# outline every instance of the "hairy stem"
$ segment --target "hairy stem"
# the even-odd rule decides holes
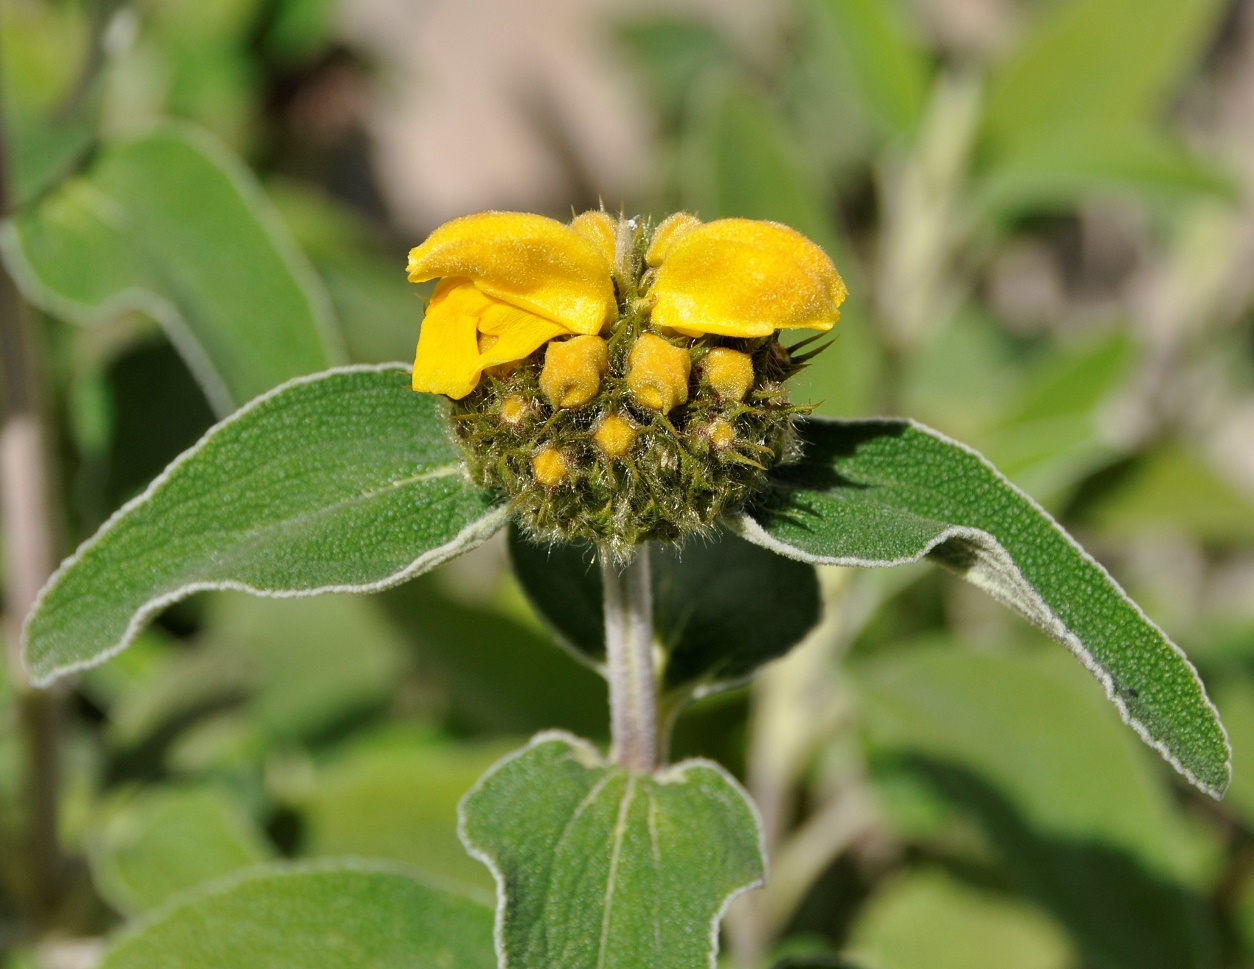
[[[3,408],[0,426],[0,524],[3,528],[5,627],[11,678],[19,692],[19,724],[25,753],[25,829],[19,889],[34,919],[41,919],[56,905],[61,859],[57,835],[59,772],[59,702],[56,693],[36,690],[29,684],[19,656],[21,626],[39,591],[55,566],[57,530],[51,501],[51,461],[41,405],[42,369],[30,314],[7,270],[0,269],[0,395]],[[5,123],[0,109],[0,217],[9,217],[12,204]]]
[[[658,765],[657,705],[653,658],[653,616],[648,544],[642,544],[624,565],[607,552],[600,555],[604,594],[605,634],[611,715],[612,756],[616,763],[634,772],[652,772]]]

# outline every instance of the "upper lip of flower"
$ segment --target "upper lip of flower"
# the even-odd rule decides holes
[[[603,249],[570,227],[541,216],[523,213],[487,212],[446,222],[409,254],[408,279],[419,282],[443,276],[424,319],[413,371],[413,389],[461,398],[473,391],[484,368],[528,356],[551,338],[565,334],[596,334],[614,318],[617,308],[610,267]]]
[[[778,223],[737,218],[721,219],[703,225],[682,212],[660,224],[645,259],[658,270],[650,294],[653,299],[652,322],[689,336],[716,334],[735,337],[761,337],[786,328],[829,329],[840,318],[839,307],[848,293],[842,279],[822,249],[797,231]]]
[[[452,220],[438,228],[409,254],[408,277],[414,283],[442,277],[424,319],[413,370],[413,389],[461,398],[473,391],[485,367],[527,357],[549,340],[562,335],[599,333],[615,319],[618,311],[613,280],[614,220],[603,212],[584,213],[569,225],[528,213],[487,212]],[[785,225],[745,219],[723,219],[704,224],[691,215],[679,214],[659,224],[645,259],[657,271],[649,295],[653,324],[687,336],[761,337],[791,326],[826,330],[836,322],[846,289],[830,260],[817,245]]]

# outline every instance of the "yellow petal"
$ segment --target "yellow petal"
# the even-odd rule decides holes
[[[477,384],[480,372],[477,336],[477,312],[481,305],[481,296],[467,280],[443,279],[434,292],[421,326],[412,375],[412,386],[415,391],[442,394],[458,400],[470,393]]]
[[[613,266],[616,253],[616,239],[619,221],[602,210],[589,210],[573,218],[570,224],[571,229],[595,245],[601,252],[609,266]]]
[[[443,394],[455,399],[465,397],[475,388],[485,368],[522,359],[528,356],[549,339],[570,332],[558,324],[487,296],[471,280],[448,276],[437,284],[421,327],[413,373],[413,390]]]
[[[647,264],[654,267],[660,265],[679,239],[702,224],[700,219],[690,214],[681,212],[673,214],[661,222],[654,231],[644,258]]]
[[[487,212],[451,220],[438,228],[423,243],[409,253],[408,279],[419,282],[439,277],[458,277],[473,280],[481,292],[558,324],[573,333],[596,334],[615,317],[617,307],[608,263],[602,249],[571,228],[546,217],[523,213]]]
[[[495,337],[494,342],[482,352],[478,362],[481,369],[499,364],[520,360],[530,355],[547,341],[556,336],[567,334],[568,330],[559,324],[504,303],[496,302],[480,319],[479,332]]]
[[[737,337],[764,337],[779,329],[799,327],[827,330],[839,319],[839,307],[848,293],[842,280],[824,251],[797,231],[776,223],[743,219],[726,219],[687,229],[667,247],[650,294],[656,298],[651,317],[655,325],[668,327],[687,336],[714,334]]]

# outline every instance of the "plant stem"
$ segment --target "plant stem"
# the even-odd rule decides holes
[[[626,563],[620,563],[607,549],[600,554],[604,595],[605,634],[611,713],[612,758],[618,764],[633,772],[652,772],[658,765],[657,704],[653,659],[653,616],[648,544],[641,544]]]
[[[59,778],[59,695],[35,689],[29,683],[20,659],[21,626],[39,591],[55,566],[57,529],[51,502],[51,464],[41,404],[42,370],[30,314],[7,270],[0,269],[0,381],[3,411],[0,426],[0,523],[3,527],[5,627],[11,678],[19,693],[19,726],[25,751],[26,826],[21,890],[34,918],[44,918],[57,902],[61,857],[57,834]],[[0,109],[0,217],[8,217],[12,206],[5,121]]]

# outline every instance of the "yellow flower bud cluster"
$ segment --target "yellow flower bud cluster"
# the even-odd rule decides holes
[[[507,494],[522,523],[541,538],[587,538],[616,551],[649,539],[672,540],[708,527],[762,488],[769,468],[790,457],[794,447],[792,416],[806,409],[789,403],[782,384],[801,362],[779,342],[779,332],[795,327],[828,330],[838,319],[845,286],[821,248],[785,226],[739,218],[703,223],[688,213],[673,216],[654,227],[596,212],[583,213],[567,225],[535,215],[491,212],[447,222],[410,253],[410,280],[438,279],[420,332],[412,379],[414,390],[445,395],[452,401],[451,423],[476,479]]]

